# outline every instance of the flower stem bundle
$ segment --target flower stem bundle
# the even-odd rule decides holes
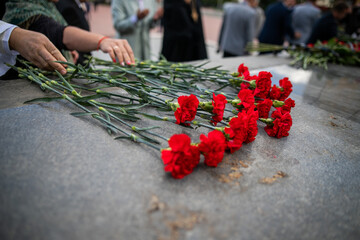
[[[174,178],[182,178],[190,174],[199,163],[203,154],[205,166],[216,167],[221,162],[226,152],[234,153],[244,145],[253,142],[258,134],[258,123],[265,123],[265,131],[269,136],[279,138],[288,136],[293,122],[290,113],[295,103],[289,96],[292,90],[292,85],[288,78],[281,79],[279,86],[272,85],[271,81],[272,73],[263,71],[256,75],[251,76],[246,66],[242,63],[234,74],[216,67],[205,69],[203,64],[195,65],[167,62],[166,60],[141,62],[132,66],[125,66],[102,60],[90,58],[87,67],[78,66],[68,63],[68,74],[64,76],[41,71],[24,62],[25,68],[16,68],[20,77],[26,78],[39,85],[41,89],[56,93],[60,97],[35,99],[27,102],[46,101],[64,99],[79,108],[80,112],[71,113],[77,117],[91,117],[99,122],[111,135],[115,135],[115,139],[125,139],[144,144],[160,152],[166,171],[170,172]],[[212,130],[206,135],[202,133],[199,137],[199,142],[192,142],[188,135],[175,133],[171,136],[164,136],[157,131],[158,126],[139,127],[138,122],[146,118],[159,121],[165,121],[191,129],[202,127]],[[164,112],[163,117],[148,112],[149,108]],[[162,142],[168,143],[170,147],[162,147]]]

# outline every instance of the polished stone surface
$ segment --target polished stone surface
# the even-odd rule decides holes
[[[284,66],[288,59],[273,59],[269,64],[269,57],[245,57],[225,60],[210,64],[223,65],[228,69],[234,71],[239,63],[244,62],[252,70],[272,70],[275,79],[291,75],[290,80],[301,73],[308,77],[304,86],[291,96],[296,100],[296,108],[292,111],[293,125],[289,137],[281,139],[268,138],[261,123],[257,139],[234,154],[227,154],[218,168],[211,168],[200,165],[193,173],[181,180],[176,180],[164,172],[159,152],[147,147],[122,140],[115,141],[107,132],[91,119],[74,117],[68,114],[78,110],[64,101],[27,105],[22,105],[23,97],[28,99],[45,95],[37,87],[21,80],[0,83],[1,102],[0,123],[0,239],[182,239],[360,239],[360,122],[353,117],[359,109],[359,83],[355,76],[344,73],[339,81],[319,74],[318,69],[309,72]],[[190,134],[194,142],[204,129],[191,130],[165,122],[156,131],[165,136],[183,132]],[[342,104],[355,101],[347,111],[329,107],[335,102]],[[142,126],[161,124],[147,119]],[[347,81],[348,76],[356,79]]]

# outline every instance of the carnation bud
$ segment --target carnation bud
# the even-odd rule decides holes
[[[239,99],[233,99],[235,100],[231,100],[231,103],[229,99],[229,104],[230,102],[232,106],[237,108],[238,106],[241,102],[241,100]]]
[[[251,80],[250,83],[250,88],[255,89],[256,87],[256,80]]]
[[[214,129],[222,132],[224,132],[225,127],[217,127]]]
[[[74,89],[73,91],[72,89],[71,94],[77,97],[81,97]]]
[[[230,84],[234,87],[239,87],[243,81],[243,77],[236,77],[238,78],[229,79]]]
[[[260,121],[267,124],[268,126],[272,126],[273,124],[274,119],[272,118],[259,118]]]
[[[285,103],[283,101],[273,100],[273,105],[275,108],[280,107],[282,107]]]
[[[230,76],[236,77],[240,74],[238,72],[234,72],[230,74],[232,75]]]
[[[106,112],[107,110],[106,109],[102,107],[98,107],[98,110],[101,111]]]
[[[203,110],[211,113],[214,107],[212,106],[212,102],[200,102],[199,105]]]

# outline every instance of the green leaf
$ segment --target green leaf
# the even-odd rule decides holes
[[[230,86],[232,84],[223,84],[225,85],[221,87],[215,90],[215,91],[219,91],[226,87]]]
[[[75,69],[79,68],[74,64],[69,62],[59,61],[53,61],[55,62],[63,64],[65,64],[74,68]]]
[[[46,97],[44,98],[37,98],[27,101],[24,102],[24,104],[30,103],[43,102],[49,102],[62,99],[64,98],[60,97]]]
[[[113,111],[108,111],[112,114],[121,119],[130,121],[134,122],[138,120],[139,120],[141,119],[135,116],[136,115],[122,113]]]
[[[141,128],[136,128],[135,130],[136,132],[140,131],[144,131],[154,129],[161,128],[158,126],[151,126],[153,127]]]
[[[117,136],[119,137],[115,137],[114,140],[125,139],[131,140],[131,137],[125,136]]]
[[[142,115],[145,117],[146,117],[153,120],[159,120],[163,121],[163,118],[161,117],[148,114],[144,113],[139,113]]]
[[[77,117],[87,116],[98,115],[98,113],[94,112],[73,112],[75,113],[70,113],[70,115]]]

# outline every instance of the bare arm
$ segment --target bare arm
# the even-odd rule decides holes
[[[99,34],[86,31],[73,26],[69,26],[64,29],[63,42],[68,49],[72,50],[76,50],[85,52],[90,51],[97,50],[99,41],[105,36]],[[118,59],[120,63],[125,63],[130,64],[135,62],[134,55],[132,49],[128,43],[127,40],[106,38],[102,40],[99,47],[103,52],[108,53],[113,60]]]

